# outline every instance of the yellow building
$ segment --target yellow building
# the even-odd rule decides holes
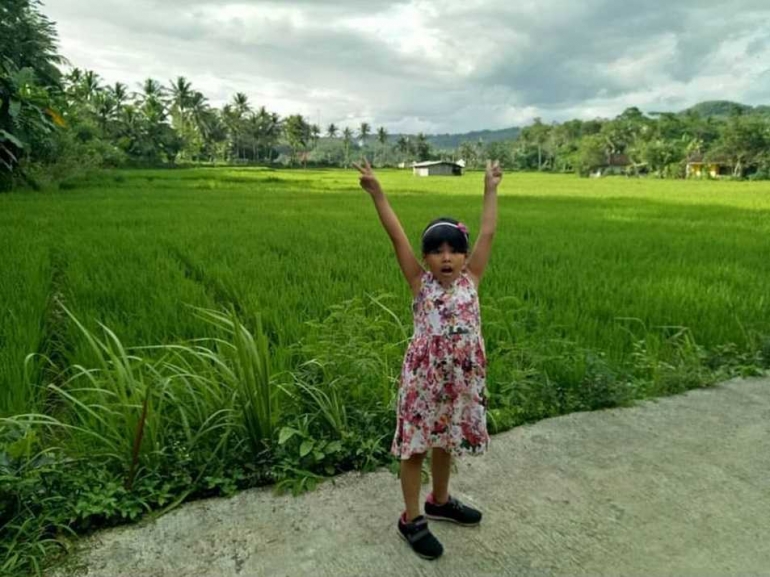
[[[732,174],[732,164],[726,161],[720,160],[705,161],[702,156],[694,156],[689,159],[686,166],[686,178],[701,178],[705,177],[718,178],[721,176],[728,176]]]

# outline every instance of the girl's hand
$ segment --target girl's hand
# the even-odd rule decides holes
[[[485,188],[488,189],[496,190],[502,179],[503,173],[498,159],[494,161],[488,160],[487,163],[485,178]]]
[[[381,187],[367,159],[363,158],[364,166],[354,163],[352,163],[355,168],[357,168],[361,175],[360,178],[360,184],[362,188],[372,196],[382,193]]]

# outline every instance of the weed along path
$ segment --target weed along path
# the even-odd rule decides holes
[[[69,568],[50,575],[179,577],[423,575],[460,576],[498,575],[525,576],[607,575],[618,576],[727,576],[770,575],[770,378],[733,380],[718,386],[642,403],[634,407],[576,414],[549,419],[495,436],[487,456],[459,461],[452,492],[485,511],[481,527],[467,528],[433,522],[433,530],[445,546],[445,555],[434,563],[417,558],[397,534],[395,524],[401,505],[398,481],[389,471],[344,475],[301,497],[277,496],[269,489],[248,490],[228,499],[214,499],[190,503],[161,518],[135,526],[101,532],[82,543],[82,551],[70,559]]]

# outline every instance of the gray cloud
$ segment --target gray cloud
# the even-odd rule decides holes
[[[254,103],[287,114],[297,111],[323,123],[354,124],[364,121],[396,131],[454,132],[524,123],[539,115],[545,120],[616,115],[629,105],[648,110],[683,108],[701,100],[723,98],[761,105],[770,90],[770,7],[760,0],[736,0],[728,11],[716,0],[683,0],[655,6],[646,0],[568,2],[564,0],[451,0],[375,1],[364,3],[355,0],[234,3],[226,0],[101,0],[49,0],[42,10],[57,22],[63,53],[78,67],[92,68],[108,81],[138,82],[146,76],[166,80],[184,74],[217,105],[229,99],[235,91],[246,92]]]

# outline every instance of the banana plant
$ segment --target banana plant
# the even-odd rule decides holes
[[[64,120],[51,106],[52,99],[47,89],[37,84],[34,69],[27,67],[19,69],[7,58],[0,62],[0,167],[11,173],[18,167],[22,154],[30,152],[31,143],[40,138],[45,139],[55,130],[56,126],[65,126]]]

